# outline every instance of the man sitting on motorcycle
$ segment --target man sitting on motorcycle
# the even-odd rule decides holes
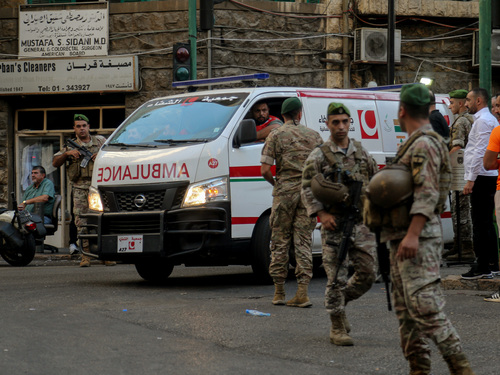
[[[54,203],[55,191],[53,182],[46,178],[46,172],[43,166],[33,166],[31,174],[31,178],[33,182],[26,190],[23,196],[23,201],[19,205],[19,209],[25,209],[30,212],[33,212],[35,203],[44,203],[44,224],[51,224],[53,220],[51,220]]]

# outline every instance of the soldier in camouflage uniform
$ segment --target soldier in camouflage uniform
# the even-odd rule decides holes
[[[333,173],[339,173],[344,177],[347,170],[354,179],[363,182],[362,193],[371,176],[377,171],[376,162],[362,146],[359,142],[348,138],[350,119],[350,113],[347,107],[339,103],[330,103],[327,112],[327,125],[331,133],[329,140],[311,153],[305,163],[302,182],[302,199],[307,210],[308,215],[312,217],[319,216],[322,225],[321,229],[323,256],[323,265],[328,278],[325,294],[325,305],[331,320],[330,340],[334,345],[348,346],[353,345],[353,339],[348,335],[350,327],[345,314],[345,305],[350,301],[357,299],[370,289],[375,279],[376,242],[375,235],[363,224],[361,214],[354,227],[348,251],[348,256],[341,266],[335,281],[338,264],[338,256],[339,248],[342,238],[342,209],[335,206],[328,206],[315,196],[311,184],[313,178],[319,174],[327,176]],[[354,266],[354,273],[349,279],[348,274],[348,262]]]
[[[285,296],[284,284],[288,273],[289,261],[289,253],[292,248],[295,253],[296,265],[295,274],[297,278],[298,289],[294,298],[286,302],[287,306],[302,307],[308,307],[312,305],[307,294],[308,285],[312,277],[312,233],[316,224],[316,220],[308,216],[300,196],[300,190],[303,164],[310,153],[314,148],[322,143],[322,139],[318,133],[300,124],[302,113],[302,104],[298,98],[289,98],[282,103],[282,114],[286,124],[273,130],[266,139],[262,152],[261,163],[261,172],[263,177],[274,186],[273,193],[273,202],[270,220],[270,225],[272,230],[271,241],[271,250],[272,256],[269,271],[275,286],[275,293],[272,303],[276,305],[285,305]],[[274,180],[271,169],[276,159],[276,180]]]
[[[474,121],[473,117],[468,113],[464,103],[468,92],[467,90],[456,90],[449,93],[450,97],[450,103],[449,108],[453,114],[457,116],[450,128],[450,141],[449,146],[450,154],[466,147],[468,136]],[[460,236],[462,248],[461,259],[466,260],[475,260],[475,255],[473,250],[472,237],[472,224],[471,215],[470,196],[459,192],[460,226]],[[457,224],[456,201],[456,192],[452,192],[451,199],[451,210],[453,225],[455,232],[454,247],[450,250],[444,253],[443,257],[450,261],[454,261],[458,260],[458,243],[456,233]]]
[[[100,135],[91,136],[89,132],[90,128],[89,121],[85,115],[79,114],[74,114],[74,129],[76,136],[75,142],[89,150],[93,155],[92,159],[85,168],[81,168],[80,164],[83,158],[79,151],[66,146],[53,156],[53,167],[58,167],[66,162],[66,167],[68,178],[72,187],[73,203],[73,210],[75,217],[75,223],[79,234],[83,233],[83,227],[86,223],[86,219],[80,217],[80,214],[88,212],[88,195],[91,182],[93,166],[95,157],[106,139]],[[90,267],[90,258],[82,254],[80,267]],[[83,251],[89,252],[88,240],[83,240],[82,245]],[[105,262],[106,265],[114,265],[116,262]]]
[[[432,339],[447,363],[451,374],[469,375],[473,374],[456,331],[443,311],[445,302],[440,283],[440,265],[442,238],[439,216],[444,209],[451,180],[451,168],[448,151],[440,136],[433,131],[428,119],[429,99],[428,89],[423,84],[402,86],[398,116],[401,128],[411,136],[399,149],[395,159],[397,164],[406,166],[411,172],[407,176],[413,180],[413,196],[407,212],[408,226],[402,225],[399,219],[384,223],[381,235],[381,241],[389,241],[394,305],[399,324],[401,347],[406,358],[409,362],[411,375],[423,375],[430,374],[430,350],[426,338]],[[375,202],[374,197],[370,196],[371,203]],[[387,213],[392,214],[389,207]],[[372,184],[367,188],[372,189]]]

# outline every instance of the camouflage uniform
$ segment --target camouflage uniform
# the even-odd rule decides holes
[[[450,140],[449,147],[450,151],[454,146],[459,146],[464,150],[468,140],[468,136],[474,120],[473,117],[466,112],[462,112],[456,119],[450,128]],[[465,195],[460,191],[459,195],[460,217],[460,238],[463,244],[464,243],[472,244],[472,225],[470,199],[470,195]],[[457,242],[456,237],[457,220],[456,209],[456,193],[452,191],[451,200],[451,210],[453,225],[454,230],[455,228],[455,246]]]
[[[300,196],[300,190],[303,165],[310,152],[317,146],[322,143],[322,139],[318,133],[300,124],[295,125],[293,121],[287,121],[284,125],[273,130],[266,139],[262,152],[261,162],[272,166],[276,159],[276,180],[273,192],[273,202],[270,220],[270,225],[272,230],[271,241],[271,247],[272,257],[269,272],[275,283],[283,283],[287,277],[289,260],[289,251],[293,248],[296,260],[296,275],[298,283],[308,284],[312,276],[312,253],[311,249],[312,233],[316,224],[316,219],[308,217]]]
[[[428,218],[419,236],[419,248],[415,258],[402,261],[396,259],[397,248],[407,233],[407,228],[398,229],[384,227],[381,234],[381,241],[389,241],[390,245],[391,277],[393,288],[394,305],[399,322],[399,329],[402,349],[405,356],[411,363],[414,357],[430,363],[430,349],[425,339],[432,338],[445,359],[462,352],[460,340],[456,331],[444,313],[443,308],[445,303],[441,289],[439,272],[442,243],[442,233],[439,216],[443,209],[449,187],[451,172],[448,152],[443,142],[424,132],[433,131],[429,124],[420,128],[424,133],[408,149],[401,157],[398,163],[408,166],[412,172],[414,185],[413,200],[409,215],[421,214]]]
[[[75,218],[75,223],[79,235],[83,233],[83,226],[86,225],[86,219],[80,217],[81,214],[88,212],[88,195],[91,182],[94,161],[91,159],[85,169],[79,167],[83,157],[82,155],[78,160],[71,157],[67,159],[66,168],[69,180],[72,187],[73,203],[73,211]],[[90,142],[86,143],[81,142],[78,138],[74,141],[89,150],[92,154],[96,154],[100,149],[106,140],[103,136],[96,135],[98,136],[91,136]],[[64,148],[53,156],[58,156],[71,149],[71,147],[64,147]],[[87,252],[89,251],[88,241],[84,240],[82,244],[83,249]]]
[[[355,226],[351,238],[351,245],[348,251],[348,256],[340,268],[336,284],[334,282],[337,266],[338,252],[340,243],[342,239],[342,217],[334,212],[337,225],[336,230],[332,231],[321,228],[323,256],[323,263],[328,279],[325,294],[325,306],[330,315],[337,315],[343,313],[345,305],[350,301],[358,298],[370,289],[375,279],[376,241],[374,235],[362,222],[361,214],[358,222]],[[328,209],[313,196],[311,189],[311,179],[319,173],[326,176],[338,168],[353,173],[356,179],[363,181],[363,192],[369,180],[377,170],[376,163],[366,150],[362,148],[360,144],[351,139],[346,153],[330,139],[323,144],[329,147],[337,162],[333,166],[327,159],[320,148],[316,148],[308,158],[304,167],[302,186],[302,199],[310,216],[316,216],[317,212]],[[355,273],[348,279],[348,263],[353,265]],[[331,243],[337,245],[332,247]]]

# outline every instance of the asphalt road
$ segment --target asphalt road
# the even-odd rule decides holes
[[[0,332],[0,374],[293,374],[363,375],[367,374],[408,375],[407,364],[400,351],[395,314],[387,311],[382,283],[376,285],[361,299],[348,305],[347,312],[353,328],[354,347],[336,347],[328,342],[329,321],[323,306],[325,277],[314,277],[310,289],[312,308],[302,309],[271,305],[273,286],[256,284],[249,267],[199,268],[175,268],[168,285],[160,286],[149,284],[141,280],[132,265],[109,267],[98,265],[83,269],[72,265],[57,267],[43,266],[35,262],[24,268],[14,268],[0,261],[0,313],[2,328]],[[499,332],[500,304],[483,302],[486,292],[447,291],[447,312],[462,338],[464,347],[477,375],[500,375],[500,347]],[[433,346],[433,375],[449,374],[445,364]],[[255,317],[244,314],[247,308],[271,313],[271,317]],[[286,285],[287,297],[293,297],[297,283],[291,278]]]

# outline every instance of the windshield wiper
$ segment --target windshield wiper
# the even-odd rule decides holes
[[[200,138],[196,139],[184,139],[180,140],[170,139],[158,139],[154,140],[154,142],[163,143],[173,144],[182,143],[204,143],[208,142],[208,139],[204,138]]]
[[[146,144],[136,144],[118,143],[108,143],[108,146],[128,147],[138,147],[153,148],[157,148],[157,146],[156,145]]]

